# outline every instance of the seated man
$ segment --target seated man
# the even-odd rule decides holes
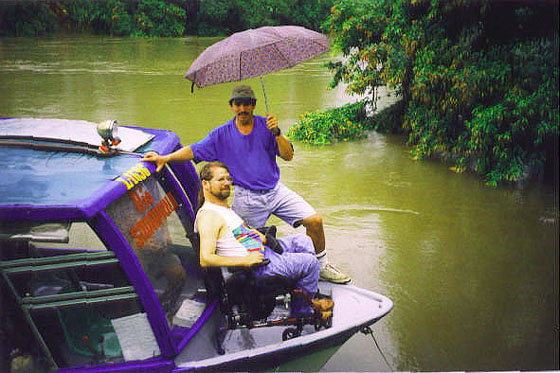
[[[202,185],[194,231],[200,232],[200,263],[201,267],[216,266],[243,266],[247,267],[262,262],[264,258],[271,260],[269,264],[255,270],[255,276],[262,277],[281,276],[288,279],[296,281],[296,288],[301,289],[311,300],[316,293],[319,276],[319,263],[315,256],[313,244],[310,238],[302,233],[279,238],[279,243],[283,250],[282,255],[265,246],[267,238],[256,230],[248,227],[243,221],[228,205],[228,197],[230,196],[231,180],[227,166],[220,162],[211,162],[204,165],[199,173]],[[326,311],[332,308],[334,303],[330,300],[322,299],[313,299],[313,308],[301,297],[292,301],[292,316],[306,315],[314,310]]]

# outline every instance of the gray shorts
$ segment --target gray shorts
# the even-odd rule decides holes
[[[270,216],[274,215],[293,226],[297,223],[317,213],[310,204],[297,194],[279,182],[275,188],[265,191],[256,191],[244,188],[238,185],[235,186],[232,208],[249,226],[256,228],[263,227]]]

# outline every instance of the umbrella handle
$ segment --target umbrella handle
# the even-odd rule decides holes
[[[269,111],[267,100],[267,97],[265,88],[264,83],[262,77],[263,76],[260,76],[260,80],[264,96],[265,102],[266,113],[268,117]]]

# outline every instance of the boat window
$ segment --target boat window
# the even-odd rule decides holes
[[[199,288],[204,288],[198,275],[198,260],[187,237],[186,207],[181,204],[172,190],[166,191],[162,186],[162,176],[156,174],[135,187],[105,209],[108,214],[115,223],[132,248],[158,297],[162,308],[166,315],[170,326],[179,325],[180,321],[175,316],[184,301],[196,303],[195,296]],[[202,309],[204,304],[199,307],[194,308]]]
[[[48,241],[38,238],[32,238],[30,242],[34,243],[37,247],[47,250],[50,248],[57,249],[67,249],[70,251],[107,251],[106,247],[97,235],[86,222],[74,222],[65,225],[67,237],[66,241]]]
[[[25,221],[13,221],[11,222],[3,223],[2,229],[0,231],[0,239],[9,240],[34,240],[48,242],[53,242],[68,243],[69,239],[69,235],[70,223],[41,223]]]
[[[52,243],[34,242],[20,238],[14,239],[0,239],[0,293],[2,305],[0,309],[0,343],[3,349],[0,359],[0,371],[8,371],[16,366],[39,372],[58,368],[124,361],[129,359],[130,330],[140,330],[142,326],[151,331],[138,296],[112,251],[80,251],[54,248]],[[152,348],[146,346],[143,358],[160,355],[154,336]],[[74,242],[70,233],[69,244]]]

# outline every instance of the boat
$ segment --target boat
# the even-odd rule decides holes
[[[212,287],[209,273],[198,265],[198,238],[193,231],[199,180],[192,162],[168,164],[156,174],[154,164],[140,160],[148,150],[166,154],[182,147],[178,136],[172,131],[119,125],[114,119],[98,123],[78,120],[30,118],[2,118],[0,122],[0,347],[0,372],[13,370],[79,372],[130,372],[241,371],[276,369],[282,363],[321,352],[332,353],[353,335],[378,321],[391,311],[394,303],[386,296],[354,286],[319,282],[320,295],[334,300],[334,309],[327,319],[294,320],[289,317],[288,305],[292,294],[275,294],[271,312],[260,320],[237,323],[224,307],[224,294]]]

